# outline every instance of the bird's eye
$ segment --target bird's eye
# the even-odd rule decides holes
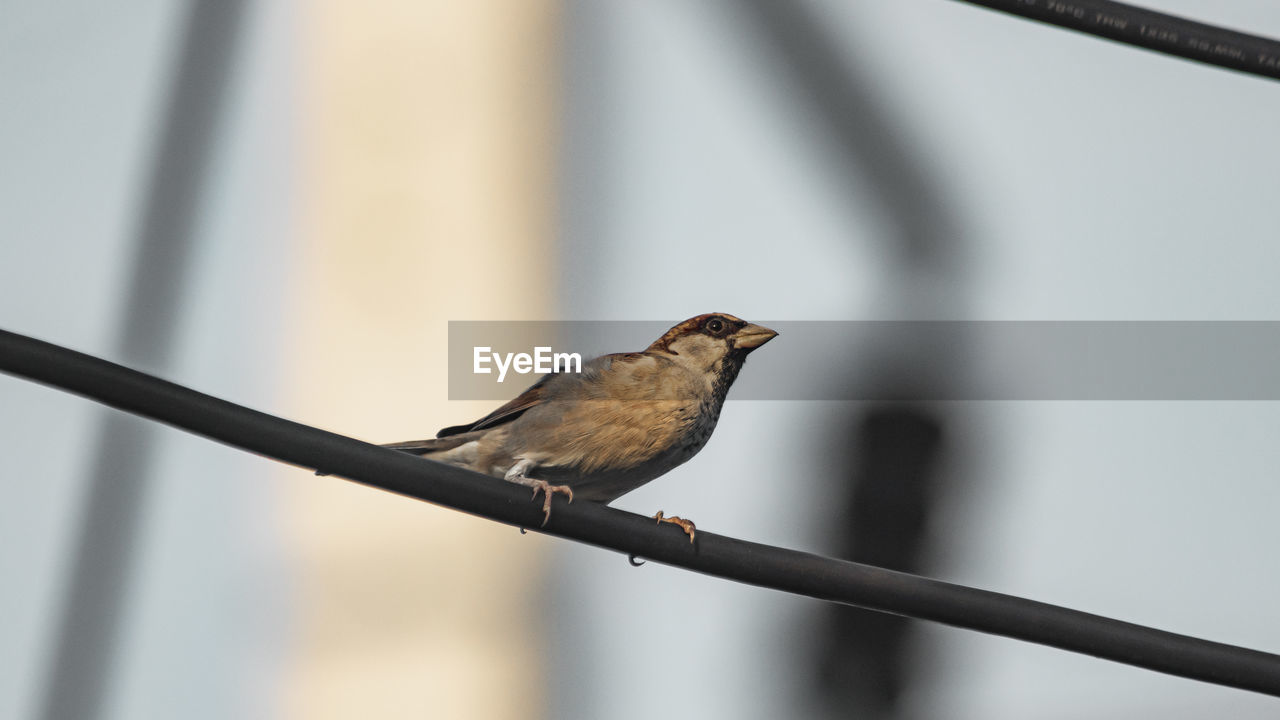
[[[706,322],[705,327],[707,331],[713,334],[719,334],[725,329],[725,322],[719,318],[711,318]]]

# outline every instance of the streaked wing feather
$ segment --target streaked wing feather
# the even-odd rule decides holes
[[[558,375],[553,373],[544,376],[518,396],[482,418],[472,423],[443,428],[437,434],[436,438],[445,438],[469,432],[491,428],[514,421],[528,410],[546,401],[546,384]],[[628,352],[604,355],[588,362],[584,368],[583,376],[590,379],[590,374],[585,371],[592,366],[607,366],[616,360],[635,361],[645,355],[638,352]]]
[[[513,421],[528,410],[543,402],[546,384],[555,374],[546,375],[515,398],[482,418],[472,423],[443,428],[437,434],[436,438],[444,438],[468,432],[490,428]]]

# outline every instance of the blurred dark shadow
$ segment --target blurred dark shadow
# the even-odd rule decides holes
[[[957,261],[964,235],[957,213],[923,157],[890,114],[881,79],[868,77],[849,50],[855,39],[839,35],[822,13],[851,12],[847,5],[744,0],[739,4],[763,51],[774,57],[791,97],[807,110],[820,140],[833,146],[851,192],[859,192],[856,181],[865,177],[891,222],[884,239],[889,249],[884,306],[894,308],[903,318],[936,319],[951,316],[962,306]],[[942,460],[948,418],[932,406],[889,403],[855,411],[842,425],[845,435],[828,467],[849,468],[848,475],[819,490],[836,516],[822,521],[834,530],[828,544],[838,557],[908,572],[920,572],[928,553],[927,532],[944,484],[953,479]],[[901,697],[927,680],[915,673],[909,642],[913,620],[852,608],[824,607],[814,618],[816,632],[797,635],[821,639],[805,652],[812,666],[800,674],[815,680],[802,689],[811,714],[818,717],[901,718]],[[893,357],[886,357],[865,377],[849,377],[848,383],[882,383],[890,376],[905,397],[926,397],[950,376],[945,355],[934,354],[926,377],[900,377]],[[874,353],[875,348],[853,348],[852,352]]]
[[[244,7],[243,0],[195,0],[186,16],[177,67],[170,80],[162,135],[154,150],[147,187],[138,211],[136,244],[115,357],[122,363],[146,371],[164,373],[175,345],[196,234],[196,218],[216,139]],[[147,480],[153,457],[155,425],[121,413],[107,411],[86,470],[87,486],[63,594],[59,623],[45,677],[39,717],[48,720],[85,720],[103,715],[118,638],[133,573],[136,540],[147,497]]]
[[[832,538],[835,556],[873,565],[912,572],[921,572],[926,555],[929,518],[935,508],[940,477],[945,418],[933,409],[894,404],[876,408],[851,418],[844,435],[853,440],[845,447],[843,460],[851,470],[842,489],[844,497],[834,499],[832,506],[839,515]],[[910,630],[914,622],[902,617],[834,605],[823,607],[819,645],[815,648],[818,694],[826,715],[837,716],[856,707],[860,717],[893,717],[905,688],[921,681],[913,676],[909,653]]]

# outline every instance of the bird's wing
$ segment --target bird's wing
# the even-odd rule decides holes
[[[444,438],[469,432],[490,428],[513,421],[528,410],[543,402],[545,395],[545,386],[555,374],[547,374],[515,398],[482,418],[472,423],[443,428],[437,434],[436,438]]]
[[[564,373],[552,373],[543,376],[538,382],[528,388],[517,397],[475,422],[443,428],[436,435],[437,439],[490,428],[514,421],[527,411],[548,400],[549,396],[547,387],[549,382]],[[576,377],[587,384],[599,382],[598,370],[609,367],[614,361],[634,361],[642,357],[643,353],[631,352],[610,354],[598,357],[585,363],[581,373],[575,373]]]

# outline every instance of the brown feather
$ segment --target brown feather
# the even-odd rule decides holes
[[[545,385],[554,375],[550,374],[544,376],[536,383],[525,390],[518,396],[482,418],[472,423],[443,428],[437,433],[436,438],[444,438],[500,425],[513,421],[531,408],[543,402]]]
[[[691,333],[701,332],[705,321],[714,316],[721,318],[735,327],[745,326],[747,322],[726,313],[706,313],[683,321],[675,325],[650,345],[646,352],[658,351],[671,353],[670,344],[679,337]]]

